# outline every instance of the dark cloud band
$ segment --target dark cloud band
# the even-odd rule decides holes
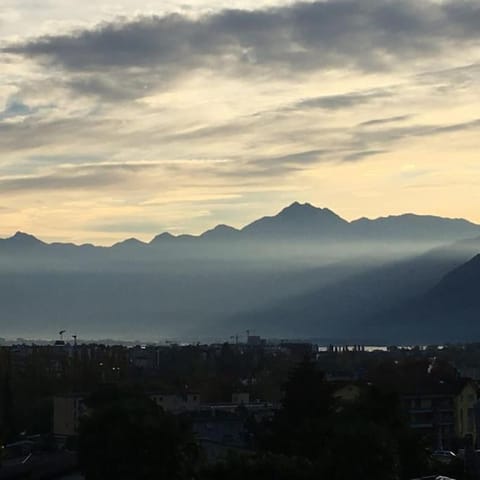
[[[446,2],[441,4],[430,1],[341,0],[325,2],[298,3],[291,6],[257,11],[228,10],[194,19],[178,15],[159,17],[142,17],[128,22],[105,24],[93,29],[66,35],[41,37],[22,44],[7,46],[4,51],[55,62],[70,70],[84,72],[116,70],[142,68],[155,69],[159,77],[171,77],[197,67],[209,69],[271,67],[300,71],[346,65],[366,70],[384,68],[400,60],[413,59],[440,51],[444,48],[479,42],[480,36],[480,4],[472,0]],[[84,78],[79,87],[86,89],[95,89],[95,83]]]

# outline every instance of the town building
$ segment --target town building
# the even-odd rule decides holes
[[[402,394],[402,400],[409,419],[410,426],[429,439],[432,448],[440,450],[449,450],[456,449],[462,446],[466,438],[471,438],[473,445],[477,445],[477,432],[475,418],[475,407],[478,401],[478,391],[476,383],[467,379],[461,379],[453,383],[441,382],[434,384],[427,384],[419,385],[416,389]]]
[[[83,395],[65,395],[54,397],[53,406],[54,410],[53,421],[53,433],[56,438],[63,438],[77,436],[80,419],[87,412],[87,408],[85,404]]]

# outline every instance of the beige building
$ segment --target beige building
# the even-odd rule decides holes
[[[458,438],[464,438],[467,436],[471,436],[474,445],[476,445],[477,437],[474,407],[478,400],[478,394],[476,382],[471,381],[464,384],[463,388],[460,389],[454,400],[455,418],[455,433]]]
[[[475,381],[463,379],[451,384],[441,382],[435,385],[424,385],[411,392],[402,396],[405,408],[410,418],[410,426],[429,439],[433,447],[439,449],[453,449],[457,443],[461,442],[467,437],[471,437],[473,445],[477,445],[477,435],[475,421],[475,406],[478,400],[477,385]]]
[[[53,430],[53,434],[58,437],[68,437],[78,435],[79,419],[89,411],[84,402],[82,395],[66,395],[54,397]],[[200,396],[196,393],[189,393],[185,395],[163,394],[155,394],[148,395],[156,404],[167,412],[175,414],[187,411],[192,411],[198,409],[200,405]]]
[[[165,411],[171,413],[179,413],[187,411],[192,411],[198,409],[200,405],[200,395],[197,393],[189,393],[184,395],[170,394],[162,394],[156,393],[154,394],[150,394],[150,398],[160,407]]]
[[[66,437],[75,436],[78,432],[79,421],[80,417],[86,413],[87,408],[83,401],[83,397],[78,395],[69,395],[67,396],[60,396],[54,397],[53,432],[55,436]]]

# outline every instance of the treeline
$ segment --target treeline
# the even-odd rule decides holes
[[[258,422],[252,417],[248,422],[250,449],[240,454],[231,454],[214,463],[209,462],[196,440],[186,418],[168,414],[136,390],[105,389],[91,396],[87,402],[91,413],[82,421],[78,443],[80,464],[87,480],[161,479],[176,480],[261,480],[345,480],[349,479],[390,480],[407,480],[429,474],[455,475],[457,479],[465,478],[460,465],[436,465],[432,463],[426,446],[408,426],[397,395],[369,386],[356,399],[342,400],[335,396],[331,383],[327,382],[315,363],[305,360],[292,371],[285,385],[282,406],[272,417]]]

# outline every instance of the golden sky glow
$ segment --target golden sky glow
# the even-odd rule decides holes
[[[413,212],[467,218],[480,223],[480,29],[480,4],[473,0],[432,1],[346,0],[301,3],[246,0],[226,3],[200,0],[194,2],[150,1],[3,0],[0,10],[0,236],[7,236],[18,230],[31,232],[43,239],[108,244],[132,235],[145,240],[162,231],[198,233],[220,222],[239,227],[260,216],[274,213],[294,199],[328,207],[347,219]]]

